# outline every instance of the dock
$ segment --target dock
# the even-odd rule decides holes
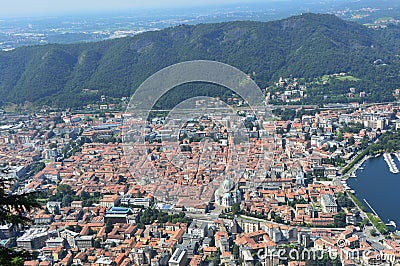
[[[366,204],[371,210],[375,216],[379,217],[379,215],[377,213],[367,201],[365,198],[363,200]],[[395,228],[397,227],[396,223],[392,220],[385,224],[386,226]]]
[[[367,201],[365,198],[363,200],[375,215],[379,217],[377,213]]]
[[[371,156],[367,155],[363,157],[358,163],[354,165],[350,174],[349,173],[349,177],[353,178],[357,177],[356,175],[356,171],[360,169],[361,170],[362,170],[365,168],[361,165],[363,165],[365,161],[367,161],[370,157]]]
[[[397,228],[395,227],[397,227],[395,222],[393,221],[389,221],[386,225],[386,226],[391,227]]]
[[[384,153],[384,159],[387,164],[389,168],[389,170],[390,172],[395,174],[399,173],[399,171],[396,164],[393,159],[390,153]],[[399,158],[397,153],[395,153],[396,157]]]
[[[397,153],[394,153],[399,162],[400,162],[400,153],[399,152],[395,152]]]

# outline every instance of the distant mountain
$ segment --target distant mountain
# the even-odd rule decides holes
[[[112,97],[129,96],[149,76],[159,70],[172,64],[188,60],[205,59],[220,61],[234,66],[247,73],[255,73],[254,78],[261,87],[267,86],[282,76],[302,77],[306,79],[344,71],[360,79],[360,85],[367,94],[367,101],[384,101],[393,99],[392,93],[394,89],[400,88],[400,32],[399,28],[393,27],[382,30],[376,30],[351,22],[342,20],[332,15],[312,14],[304,14],[282,20],[269,22],[258,22],[242,21],[211,24],[201,24],[193,26],[183,25],[152,32],[147,32],[133,37],[90,43],[22,47],[9,52],[0,52],[0,98],[3,103],[16,103],[21,104],[27,101],[39,104],[47,104],[55,106],[69,106],[78,107],[98,99],[100,94]],[[98,93],[86,93],[84,88],[98,91]],[[378,59],[385,64],[374,64]],[[334,86],[326,89],[335,90]]]

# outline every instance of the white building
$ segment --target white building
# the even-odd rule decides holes
[[[187,264],[187,252],[185,249],[177,248],[168,262],[168,265],[171,266],[186,266]]]
[[[331,213],[335,213],[338,211],[338,207],[332,195],[327,194],[323,194],[321,197],[321,204],[324,212]]]
[[[224,206],[228,207],[233,205],[235,203],[239,203],[241,198],[241,194],[239,190],[237,189],[236,188],[235,182],[227,178],[226,178],[219,188],[215,191],[215,203],[218,205]]]

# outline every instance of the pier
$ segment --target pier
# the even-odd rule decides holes
[[[367,201],[365,198],[363,200],[375,215],[379,217],[377,213],[376,212],[372,207]]]
[[[379,215],[377,213],[367,201],[365,198],[363,200],[366,204],[371,210],[375,216],[379,217]],[[392,221],[390,221],[384,225],[387,225],[385,226],[396,228],[397,226],[395,222],[391,220]]]
[[[358,169],[362,170],[363,168],[363,166],[362,166],[364,162],[368,160],[370,157],[369,155],[365,155],[361,160],[352,167],[351,171],[348,175],[348,177],[354,178],[358,176],[356,176],[356,172]]]
[[[400,163],[400,153],[399,152],[395,152],[397,153],[394,153],[396,157],[399,161]]]
[[[399,173],[399,171],[396,164],[395,163],[390,153],[384,153],[384,159],[387,164],[389,168],[389,170],[390,172],[395,174]],[[398,158],[397,156],[399,156],[396,152],[396,156]]]
[[[396,227],[396,223],[393,221],[389,221],[386,225],[386,226],[391,227],[397,228]]]

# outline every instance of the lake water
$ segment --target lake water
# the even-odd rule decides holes
[[[347,183],[351,189],[355,190],[357,197],[366,205],[363,199],[365,198],[372,207],[379,215],[383,222],[387,223],[390,220],[394,220],[399,230],[400,224],[400,173],[394,174],[389,172],[389,168],[384,160],[383,156],[379,156],[378,158],[372,158],[363,163],[364,169],[356,172],[357,177],[348,179]],[[400,170],[400,163],[395,157],[394,160]]]

